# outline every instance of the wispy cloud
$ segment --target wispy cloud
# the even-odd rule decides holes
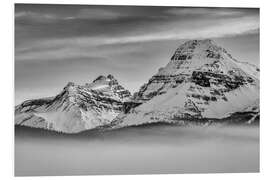
[[[171,8],[167,10],[166,9],[166,13],[173,15],[181,15],[188,16],[192,15],[207,16],[237,16],[245,14],[243,10],[238,9],[226,8]]]
[[[54,21],[62,19],[52,14],[42,13],[33,12],[29,11],[19,11],[21,12],[16,12],[15,15],[15,19],[18,20],[30,20],[36,22],[40,22],[44,23]]]
[[[85,19],[94,20],[106,20],[115,19],[128,16],[124,13],[121,13],[118,11],[108,9],[98,8],[84,8],[70,14],[60,14],[56,12],[52,13],[37,12],[31,11],[20,11],[15,13],[15,19],[18,20],[28,20],[43,23],[53,22],[57,21],[68,20]]]
[[[74,17],[74,18],[83,19],[98,19],[96,20],[103,19],[115,19],[126,16],[125,14],[115,11],[111,10],[107,10],[100,8],[92,8],[90,9],[81,9]]]
[[[92,55],[94,49],[101,45],[119,44],[145,42],[166,40],[189,39],[215,38],[219,37],[232,36],[248,33],[256,33],[259,28],[259,19],[255,16],[247,16],[239,18],[229,18],[215,22],[209,21],[196,22],[198,23],[190,22],[183,22],[181,25],[177,22],[170,22],[150,33],[142,33],[132,32],[124,36],[118,36],[112,37],[107,35],[95,37],[89,37],[85,36],[81,37],[57,38],[33,42],[17,48],[15,55],[16,60],[39,59],[59,59],[94,56]]]

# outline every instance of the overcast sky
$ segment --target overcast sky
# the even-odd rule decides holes
[[[246,61],[259,66],[259,9],[210,8],[162,7],[106,6],[42,5],[28,5],[16,4],[15,9],[15,104],[28,99],[56,95],[70,81],[80,84],[91,82],[99,75],[113,74],[121,84],[132,92],[136,91],[161,67],[167,64],[175,49],[187,39],[196,39],[211,38],[226,49],[237,59],[241,61]]]

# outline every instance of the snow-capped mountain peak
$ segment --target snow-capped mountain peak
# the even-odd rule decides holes
[[[222,47],[212,40],[207,39],[203,40],[191,40],[184,43],[178,47],[165,67],[159,69],[157,73],[149,79],[149,81],[142,86],[138,92],[134,94],[134,100],[143,104],[131,110],[132,112],[136,112],[136,116],[132,113],[124,115],[123,122],[124,125],[148,123],[155,121],[165,121],[175,119],[201,118],[212,118],[221,119],[229,116],[235,112],[242,111],[248,107],[259,99],[259,70],[256,66],[238,61]]]
[[[130,92],[120,85],[116,79],[111,75],[106,76],[100,76],[91,83],[90,84],[80,85],[70,82],[66,85],[60,93],[54,97],[26,101],[15,107],[15,123],[19,125],[23,125],[32,127],[36,127],[71,133],[79,132],[84,130],[91,129],[104,125],[109,124],[119,113],[123,111],[124,102],[130,97]]]
[[[253,65],[247,63],[243,63],[234,59],[225,49],[219,46],[212,40],[207,39],[205,40],[191,40],[186,42],[178,47],[167,65],[159,70],[148,82],[149,83],[144,84],[136,95],[136,99],[148,99],[160,93],[164,93],[172,87],[176,87],[183,82],[187,82],[191,80],[196,82],[196,84],[203,85],[207,86],[214,85],[213,81],[219,79],[220,82],[233,82],[233,87],[238,87],[240,79],[243,79],[242,83],[247,82],[251,82],[258,81],[259,77],[259,68]],[[212,78],[212,83],[207,80]],[[219,82],[216,82],[216,86],[219,83]]]
[[[117,81],[114,77],[114,76],[110,74],[106,76],[102,75],[98,76],[93,82],[93,83],[98,82],[114,81],[118,82]]]
[[[224,74],[229,73],[234,71],[239,74],[243,74],[248,73],[258,77],[259,72],[257,68],[249,64],[240,62],[233,58],[231,54],[222,47],[216,44],[213,40],[206,39],[204,40],[191,40],[186,42],[178,47],[172,56],[170,61],[166,67],[160,69],[157,75],[173,75],[181,73],[184,74],[191,74],[194,70],[207,71],[211,72]],[[242,69],[250,69],[246,72],[242,71]]]
[[[204,39],[206,40],[191,40],[186,42],[178,47],[175,52],[171,59],[172,60],[184,60],[191,59],[195,56],[202,56],[202,55],[210,57],[210,56],[217,57],[221,55],[223,50],[223,48],[219,47],[215,42],[209,39]]]
[[[102,75],[98,76],[92,83],[88,84],[86,84],[87,87],[93,90],[97,91],[101,91],[104,93],[113,93],[113,95],[116,95],[119,99],[124,100],[125,98],[125,100],[131,96],[130,92],[124,88],[124,87],[119,84],[117,80],[113,75],[110,74],[106,76]]]

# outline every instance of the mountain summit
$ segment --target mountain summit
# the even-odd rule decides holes
[[[220,58],[221,54],[223,53],[227,54],[227,52],[225,52],[223,48],[219,47],[216,43],[209,39],[205,39],[207,40],[191,40],[186,42],[178,47],[175,52],[171,58],[171,60],[182,60],[191,59],[196,56],[199,57],[199,56],[204,57],[211,57]]]

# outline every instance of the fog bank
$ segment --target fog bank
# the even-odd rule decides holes
[[[208,173],[259,172],[259,126],[254,126],[250,127],[244,126],[225,127],[221,126],[197,127],[187,127],[163,125],[129,128],[101,133],[94,133],[88,132],[77,135],[62,135],[34,130],[28,128],[16,129],[15,142],[15,176],[22,176],[61,175],[86,175],[109,174],[151,174],[184,173]]]

